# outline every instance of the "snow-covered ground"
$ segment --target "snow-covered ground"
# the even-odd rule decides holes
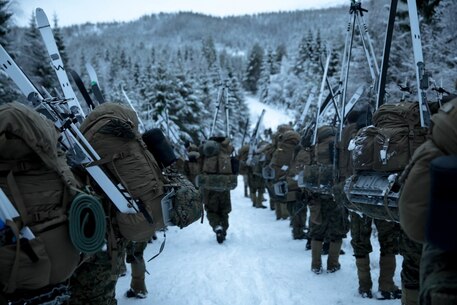
[[[293,240],[288,220],[276,220],[274,212],[269,209],[254,209],[249,199],[244,197],[242,177],[239,177],[238,187],[231,192],[232,209],[227,239],[223,244],[218,244],[206,218],[203,223],[197,222],[182,230],[171,226],[166,233],[166,245],[163,253],[146,265],[150,274],[146,278],[149,294],[146,299],[127,299],[123,295],[129,287],[131,265],[127,264],[128,271],[127,276],[119,279],[117,287],[117,298],[119,304],[199,305],[300,305],[373,304],[380,301],[360,298],[357,293],[358,286],[355,263],[350,244],[350,236],[343,241],[343,248],[347,254],[340,256],[341,270],[335,273],[316,275],[310,271],[311,259],[311,252],[305,250],[306,241]],[[288,123],[288,117],[278,110],[262,105],[252,98],[248,101],[251,111],[251,117],[257,119],[263,107],[267,109],[264,122],[266,126],[274,129],[279,123]],[[372,240],[374,251],[371,255],[372,277],[376,291],[379,272],[379,244],[374,237]],[[145,252],[146,261],[157,253],[164,238],[162,233],[158,233],[158,240],[148,246]],[[398,255],[395,282],[400,285],[400,274],[402,258]],[[393,301],[382,301],[382,305],[400,304],[399,300]],[[323,256],[324,268],[327,256]]]
[[[197,222],[182,230],[171,226],[166,233],[166,245],[163,253],[146,265],[150,274],[146,278],[149,295],[144,300],[124,298],[123,293],[129,288],[130,270],[126,277],[120,278],[117,287],[118,304],[205,305],[301,305],[372,304],[379,301],[360,298],[357,293],[358,286],[355,263],[349,237],[342,244],[347,254],[340,256],[341,270],[335,273],[316,275],[310,271],[311,253],[305,250],[306,241],[293,240],[288,220],[276,220],[274,212],[269,209],[254,209],[249,199],[244,197],[243,182],[240,176],[237,188],[231,192],[232,208],[227,239],[223,244],[218,244],[206,218],[203,223]],[[374,289],[377,289],[379,245],[373,238],[374,251],[371,255],[371,262]],[[145,252],[145,258],[149,259],[158,252],[160,245],[163,240],[163,233],[158,233],[158,240],[148,246]],[[398,257],[395,281],[400,286],[399,274],[402,257]],[[394,301],[382,301],[382,305],[400,304],[399,300]],[[323,256],[324,268],[327,256]]]
[[[278,125],[283,124],[288,124],[293,118],[287,114],[287,110],[281,110],[277,109],[272,106],[263,104],[264,103],[259,102],[257,98],[251,96],[247,96],[246,101],[250,110],[250,118],[251,126],[253,129],[263,109],[266,110],[263,118],[261,127],[266,128],[272,128],[272,131],[275,132]]]

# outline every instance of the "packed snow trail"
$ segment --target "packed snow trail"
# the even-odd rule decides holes
[[[370,304],[377,301],[359,297],[357,293],[358,285],[354,259],[348,237],[343,242],[343,248],[347,254],[340,256],[341,270],[335,273],[316,275],[310,271],[311,252],[305,250],[306,241],[293,240],[288,220],[275,220],[274,210],[253,208],[249,199],[244,197],[243,180],[239,177],[237,189],[231,192],[232,208],[230,215],[227,239],[223,244],[218,244],[206,217],[203,223],[197,222],[181,230],[176,227],[170,227],[166,233],[167,237],[164,251],[155,259],[147,263],[147,269],[151,275],[145,275],[149,294],[146,299],[127,299],[123,295],[129,287],[131,265],[127,264],[128,271],[127,276],[120,278],[117,287],[117,297],[119,304],[202,305],[243,305],[260,304],[265,305]],[[373,240],[374,251],[371,255],[374,290],[377,289],[379,246],[377,242]],[[146,261],[157,253],[163,238],[163,233],[159,232],[158,239],[148,246],[145,252]],[[399,275],[401,258],[397,257],[398,265],[395,282],[400,285]],[[399,304],[399,300],[394,301],[383,301],[383,305]],[[323,256],[324,269],[327,256]]]
[[[343,240],[343,248],[347,254],[340,256],[341,270],[335,273],[317,275],[311,272],[311,251],[305,251],[306,240],[293,240],[288,220],[276,220],[274,210],[253,208],[249,198],[244,197],[243,179],[239,175],[237,188],[231,192],[232,211],[229,216],[229,227],[226,241],[222,244],[217,243],[216,238],[205,216],[203,223],[197,222],[181,230],[176,227],[169,227],[166,233],[166,245],[163,253],[146,265],[150,275],[146,275],[146,282],[149,293],[147,299],[127,299],[123,294],[128,290],[131,276],[129,263],[127,275],[119,279],[116,293],[119,304],[146,305],[154,304],[163,305],[341,305],[352,304],[359,305],[372,304],[379,301],[371,299],[363,299],[357,294],[358,284],[355,264],[349,237]],[[254,98],[248,98],[248,104],[251,111],[251,122],[255,122],[264,107],[266,110],[264,122],[265,127],[275,129],[278,124],[286,123],[290,120],[289,116],[278,110],[260,103]],[[379,245],[376,238],[372,238],[374,252],[370,255],[374,293],[377,289],[377,280],[379,273]],[[144,253],[146,261],[157,253],[163,240],[163,233],[158,232],[158,239],[148,246]],[[397,256],[396,284],[400,285],[401,256]],[[382,305],[400,304],[400,300],[382,301]],[[323,264],[325,269],[327,256],[322,256]]]

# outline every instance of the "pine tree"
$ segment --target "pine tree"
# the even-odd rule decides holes
[[[257,94],[258,85],[258,81],[260,77],[261,69],[264,55],[264,51],[262,47],[257,43],[255,43],[250,53],[246,70],[244,77],[243,84],[246,90],[253,94]]]
[[[8,31],[9,33],[10,19],[12,13],[8,11],[8,5],[10,1],[4,0],[0,0],[0,42],[2,46],[7,50],[9,46],[9,40],[7,37]],[[18,100],[19,94],[18,90],[17,90],[15,85],[2,74],[0,74],[0,104],[16,100]]]
[[[227,101],[228,106],[230,110],[230,128],[231,136],[235,139],[240,142],[242,136],[244,125],[246,120],[249,116],[249,112],[242,92],[240,84],[237,78],[230,72],[228,74],[229,79],[227,83],[228,96]]]
[[[208,37],[202,41],[202,52],[205,59],[208,67],[212,67],[216,62],[217,58],[215,46],[213,39],[210,35],[209,37]]]
[[[185,140],[191,140],[196,143],[199,137],[198,133],[201,129],[203,118],[209,115],[204,106],[204,105],[197,96],[194,88],[195,84],[193,79],[189,79],[185,74],[180,74],[176,76],[177,84],[177,90],[179,94],[179,97],[177,101],[173,102],[175,111],[176,120],[175,122],[183,132],[180,137]]]
[[[307,65],[311,58],[312,49],[313,37],[311,30],[309,30],[307,36],[302,37],[298,47],[298,53],[296,57],[295,64],[293,67],[293,73],[298,76],[299,76],[304,73],[307,69]]]
[[[53,32],[57,47],[58,48],[61,59],[64,65],[64,67],[68,67],[69,62],[68,61],[68,56],[67,54],[65,45],[61,31],[61,30],[58,24],[58,18],[56,14],[54,14],[53,19],[54,24],[53,28]]]
[[[287,57],[287,50],[285,44],[280,43],[282,44],[278,45],[275,51],[275,58],[276,62],[274,74],[280,73],[282,64],[282,60],[286,57]]]
[[[268,56],[267,58],[263,63],[262,65],[260,77],[258,82],[259,94],[259,100],[264,103],[268,104],[268,93],[270,84],[271,66],[269,62],[268,61]]]
[[[21,58],[23,61],[22,67],[35,85],[39,88],[42,86],[48,89],[55,87],[57,83],[55,74],[50,64],[50,59],[45,48],[41,35],[35,23],[35,13],[33,12],[29,23],[29,27],[25,33],[24,44],[22,47],[23,50]]]
[[[13,14],[12,13],[8,11],[8,6],[10,1],[6,0],[0,0],[0,42],[3,47],[5,47],[8,45],[8,41],[6,37],[6,36],[9,31],[9,27],[10,19]]]

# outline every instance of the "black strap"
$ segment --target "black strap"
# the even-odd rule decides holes
[[[148,262],[149,262],[161,254],[164,248],[166,240],[166,234],[164,229],[163,233],[164,231],[164,239],[161,245],[158,253],[148,260]]]

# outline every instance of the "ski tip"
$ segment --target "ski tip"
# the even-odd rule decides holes
[[[42,8],[36,8],[35,13],[35,17],[37,25],[39,28],[43,27],[50,26],[49,21],[46,14]]]

